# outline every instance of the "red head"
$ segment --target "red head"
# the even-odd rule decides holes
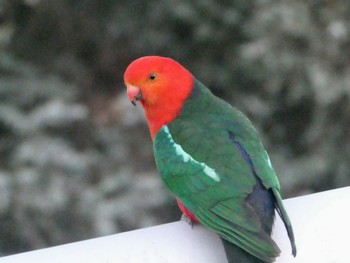
[[[180,112],[184,101],[188,96],[192,90],[194,80],[192,74],[177,62],[169,58],[157,56],[146,56],[133,61],[127,68],[124,75],[124,80],[127,87],[127,92],[130,100],[135,105],[136,101],[140,101],[144,109],[152,138],[161,127],[175,118]]]

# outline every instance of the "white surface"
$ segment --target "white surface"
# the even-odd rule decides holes
[[[75,263],[79,262],[104,263],[120,262],[125,263],[179,263],[219,263],[226,262],[224,251],[219,238],[214,234],[197,225],[192,228],[185,222],[181,221],[149,228],[142,229],[90,240],[0,258],[0,263],[40,263],[44,262],[57,263]],[[280,219],[277,219],[273,237],[283,252],[276,262],[335,263],[350,263],[350,244],[349,240],[350,234],[350,187],[339,189],[286,200],[284,202],[292,222],[296,238],[298,253],[296,258],[292,257],[288,237]]]

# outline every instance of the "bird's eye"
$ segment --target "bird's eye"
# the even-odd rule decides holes
[[[156,78],[156,74],[155,73],[151,73],[149,76],[150,81],[151,80],[154,80]]]

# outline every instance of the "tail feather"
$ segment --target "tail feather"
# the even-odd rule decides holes
[[[284,224],[288,234],[290,241],[292,249],[292,255],[295,257],[297,253],[297,249],[296,248],[294,235],[291,223],[287,213],[283,205],[281,196],[280,196],[279,192],[275,189],[273,189],[273,191],[276,197],[276,205],[275,203],[276,209],[282,220]]]
[[[244,250],[222,238],[221,239],[223,243],[228,263],[269,263],[274,261],[264,261],[255,257]]]

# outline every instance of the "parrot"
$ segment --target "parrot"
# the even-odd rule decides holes
[[[193,223],[198,223],[214,232],[221,238],[228,262],[274,262],[281,252],[271,235],[275,218],[275,210],[279,214],[285,226],[291,245],[292,254],[295,258],[297,252],[292,225],[282,202],[279,182],[269,157],[252,123],[243,113],[224,100],[216,96],[183,66],[171,58],[159,56],[145,56],[132,61],[127,67],[124,74],[124,81],[129,99],[135,106],[140,103],[143,109],[153,143],[153,150],[156,166],[163,182],[176,198],[179,208]]]

